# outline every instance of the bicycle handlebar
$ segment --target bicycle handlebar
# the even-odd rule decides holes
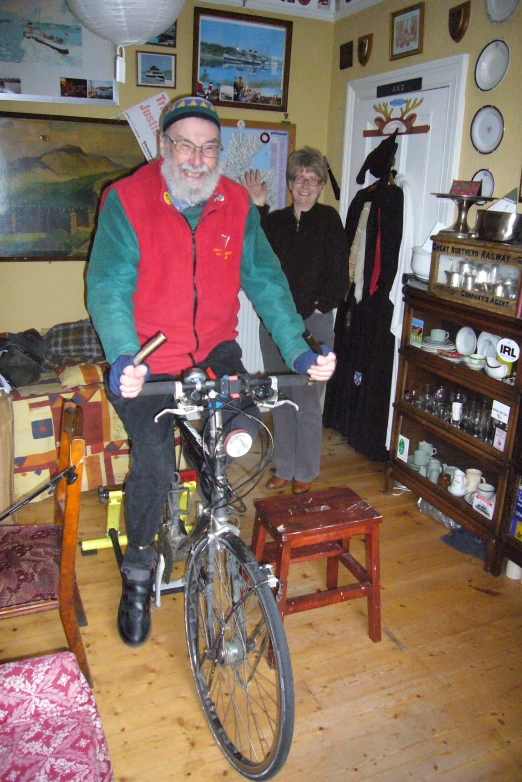
[[[243,393],[253,392],[258,400],[268,399],[277,394],[279,386],[299,386],[311,382],[307,376],[293,374],[256,376],[251,376],[247,373],[215,379],[207,378],[202,370],[195,368],[194,375],[189,377],[192,370],[188,370],[188,376],[181,380],[153,381],[144,384],[139,393],[147,396],[172,394],[175,399],[182,399],[184,394],[192,392],[207,393],[213,391],[222,396],[233,398]],[[135,367],[167,340],[164,334],[160,331],[143,346],[134,357]],[[305,330],[304,337],[315,342],[310,333]]]
[[[213,391],[220,395],[233,398],[239,394],[253,392],[255,396],[261,400],[269,397],[278,392],[279,388],[286,386],[298,386],[307,384],[308,378],[304,375],[290,374],[257,376],[251,376],[246,373],[232,376],[226,376],[219,379],[208,379],[204,380],[200,378],[179,381],[175,380],[151,381],[144,384],[140,392],[143,396],[172,394],[177,399],[188,393],[195,391],[206,393]],[[261,393],[256,394],[256,390]]]

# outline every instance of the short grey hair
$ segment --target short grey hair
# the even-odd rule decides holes
[[[289,156],[287,164],[286,175],[287,183],[289,183],[300,170],[312,171],[323,183],[327,183],[328,173],[328,168],[326,160],[322,153],[317,149],[306,146],[301,149],[294,152]]]

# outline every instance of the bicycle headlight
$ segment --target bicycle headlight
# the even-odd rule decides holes
[[[224,447],[228,456],[236,458],[244,455],[249,452],[253,442],[252,436],[245,429],[236,429],[229,433],[224,440]]]

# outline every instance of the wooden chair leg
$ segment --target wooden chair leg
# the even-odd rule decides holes
[[[256,513],[251,544],[251,549],[258,562],[261,561],[267,536],[267,531],[260,519],[259,514]]]
[[[366,565],[366,569],[372,585],[370,593],[367,600],[368,608],[368,630],[370,639],[374,642],[379,642],[381,638],[380,585],[379,537],[378,525],[374,525],[370,533],[365,534]]]
[[[81,598],[75,578],[73,590],[74,589],[73,597],[74,599],[74,608],[76,617],[79,627],[84,627],[88,626],[88,623]]]
[[[65,606],[60,605],[59,611],[65,635],[70,649],[76,656],[78,664],[90,687],[93,688],[93,681],[82,640],[73,605]]]
[[[341,554],[337,557],[331,557],[327,559],[326,588],[329,590],[336,589],[338,585],[339,562],[341,558]],[[337,541],[339,545],[342,549],[343,553],[349,552],[349,538]]]
[[[282,583],[281,595],[278,606],[281,617],[284,622],[285,613],[286,613],[287,590],[291,555],[291,546],[289,542],[280,546],[278,546],[276,558],[276,568],[275,572],[276,576]]]

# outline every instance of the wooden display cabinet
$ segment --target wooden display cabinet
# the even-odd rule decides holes
[[[522,565],[522,542],[509,535],[515,498],[522,475],[522,458],[519,454],[522,435],[520,404],[522,372],[517,372],[513,383],[491,378],[482,371],[471,370],[464,362],[454,363],[411,343],[412,320],[423,321],[423,333],[426,337],[434,328],[447,330],[453,341],[461,328],[470,327],[478,337],[483,332],[514,340],[518,345],[522,345],[522,320],[502,312],[492,312],[455,300],[446,300],[429,292],[408,287],[404,289],[405,309],[389,460],[386,472],[386,490],[391,490],[394,480],[399,481],[486,544],[486,570],[495,575],[500,575],[504,555]],[[461,469],[476,468],[481,470],[486,480],[496,487],[496,500],[491,518],[470,505],[469,498],[454,496],[444,487],[415,471],[398,451],[399,442],[408,439],[410,457],[422,440],[432,443],[437,450],[436,458],[442,462]],[[414,391],[427,384],[436,387],[442,386],[448,394],[458,388],[467,398],[469,412],[471,399],[476,408],[490,410],[494,402],[502,404],[508,416],[507,423],[496,429],[490,425],[486,433],[503,435],[485,441],[486,429],[479,430],[458,428],[438,412],[417,406]]]

